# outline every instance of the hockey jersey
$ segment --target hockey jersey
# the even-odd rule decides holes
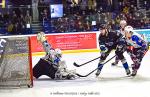
[[[125,34],[124,29],[120,29],[119,31],[118,29],[118,33],[121,33],[125,38]]]
[[[135,32],[133,32],[132,36],[130,36],[132,37],[126,40],[127,42],[128,43],[135,48],[143,48],[143,49],[147,48],[148,44],[147,39],[146,41],[145,37],[141,37],[143,36]]]
[[[55,49],[53,49],[51,45],[46,41],[45,40],[42,44],[44,49],[46,53],[46,56],[41,59],[43,59],[48,61],[56,65],[60,64],[59,63],[60,60],[61,62],[61,57],[58,57],[56,56],[57,52],[56,54]]]
[[[108,35],[104,35],[100,34],[99,36],[99,40],[98,38],[99,42],[99,45],[104,45],[109,48],[109,47],[116,46],[121,39],[122,39],[123,35],[122,34],[115,31],[110,31],[106,34]]]

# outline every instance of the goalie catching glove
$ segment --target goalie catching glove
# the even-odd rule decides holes
[[[44,32],[39,32],[37,35],[37,40],[42,43],[42,42],[46,41],[46,37]]]

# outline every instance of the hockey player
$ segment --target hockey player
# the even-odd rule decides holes
[[[125,20],[121,20],[120,23],[120,29],[118,33],[121,33],[123,36],[124,38],[125,34],[124,29],[127,25],[127,22]],[[112,66],[114,66],[118,64],[119,60],[118,56],[116,56],[115,60],[116,61],[112,63]]]
[[[138,69],[140,68],[141,62],[145,54],[148,50],[148,43],[144,37],[141,37],[143,36],[133,31],[133,28],[130,26],[126,26],[125,29],[125,35],[127,43],[128,43],[133,46],[133,51],[132,49],[131,55],[130,55],[133,62],[132,66],[131,64],[132,68],[132,72],[131,76],[136,76]]]
[[[127,25],[127,22],[125,20],[121,20],[120,23],[120,28],[119,32],[123,35],[125,35],[124,30],[124,29]]]
[[[107,28],[107,25],[101,25],[100,30],[101,34],[100,32],[99,39],[99,44],[101,52],[101,55],[98,66],[98,69],[96,73],[96,76],[100,76],[99,75],[103,67],[103,63],[112,50],[114,49],[116,50],[115,52],[119,59],[119,61],[120,59],[122,63],[124,68],[125,68],[126,74],[129,75],[130,73],[129,67],[128,66],[128,62],[127,64],[126,60],[123,55],[124,49],[125,51],[126,42],[124,38],[122,38],[123,36],[122,34],[117,32],[111,31]]]
[[[37,34],[37,40],[42,43],[44,49],[46,53],[45,57],[41,58],[40,59],[38,63],[34,66],[33,71],[33,75],[37,80],[40,76],[45,75],[46,75],[52,79],[73,79],[77,76],[76,75],[75,71],[67,70],[67,68],[65,62],[66,61],[61,61],[62,55],[62,53],[60,49],[53,49],[49,43],[47,41],[44,33],[42,32],[41,32]]]

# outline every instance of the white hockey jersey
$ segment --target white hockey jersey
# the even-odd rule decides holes
[[[135,32],[134,31],[130,39],[127,39],[127,43],[128,43],[134,47],[135,48],[146,48],[148,44],[148,43],[145,37],[144,36],[139,34]]]

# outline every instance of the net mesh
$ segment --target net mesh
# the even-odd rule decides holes
[[[32,82],[30,76],[30,68],[29,47],[29,38],[27,37],[12,37],[10,38],[0,38],[0,70],[0,88],[9,87],[21,87],[26,86],[30,87],[32,86]]]

